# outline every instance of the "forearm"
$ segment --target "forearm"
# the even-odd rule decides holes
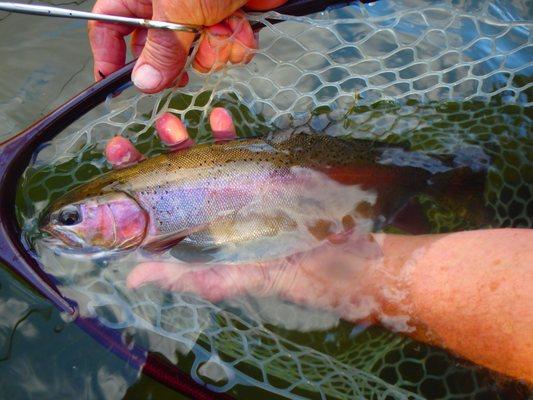
[[[393,284],[397,291],[404,294],[403,299],[396,303],[383,294],[383,286],[379,289],[385,316],[407,314],[409,323],[414,329],[409,334],[419,340],[444,347],[465,358],[507,375],[533,382],[533,230],[502,229],[464,232],[442,235],[431,235],[415,237],[395,235],[385,235],[381,237],[384,254],[383,268],[399,279],[387,280],[387,284]]]

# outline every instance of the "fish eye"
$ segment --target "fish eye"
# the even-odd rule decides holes
[[[70,208],[66,208],[61,211],[58,217],[58,221],[63,225],[69,226],[74,225],[80,222],[81,220],[81,216],[78,209],[75,207],[68,207]]]

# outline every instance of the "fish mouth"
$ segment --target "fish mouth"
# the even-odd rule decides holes
[[[94,261],[122,256],[129,253],[129,249],[121,250],[109,250],[94,246],[86,246],[77,236],[71,232],[67,233],[48,224],[40,228],[41,232],[47,233],[47,236],[42,238],[43,244],[48,247],[51,248],[56,255],[67,257],[71,259],[84,260],[90,260]]]
[[[96,262],[104,260],[108,260],[125,256],[129,252],[124,250],[116,251],[102,250],[101,248],[91,247],[73,247],[68,245],[61,239],[56,236],[46,236],[41,239],[41,244],[45,246],[52,251],[55,256],[63,257],[78,261],[91,261]]]
[[[47,233],[53,238],[57,239],[67,246],[76,248],[78,250],[83,248],[83,247],[78,238],[78,241],[73,238],[72,235],[73,234],[69,235],[62,231],[53,227],[47,224],[40,228],[41,232]]]

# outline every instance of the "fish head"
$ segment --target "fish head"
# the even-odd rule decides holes
[[[93,252],[105,250],[121,250],[128,249],[138,246],[144,239],[148,224],[148,217],[146,213],[134,198],[123,192],[111,192],[96,196],[88,197],[74,201],[67,202],[61,198],[50,206],[40,224],[41,230],[62,241],[67,247],[79,249],[85,252]]]

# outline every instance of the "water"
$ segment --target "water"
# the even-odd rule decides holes
[[[43,399],[76,398],[100,399],[165,397],[180,398],[148,378],[144,377],[102,347],[96,346],[94,341],[74,324],[66,323],[56,309],[45,300],[35,294],[23,283],[4,267],[0,265],[0,399],[20,399],[39,398]],[[0,12],[0,52],[2,59],[0,66],[0,141],[7,139],[70,98],[92,83],[92,62],[84,22],[9,14]],[[88,11],[92,8],[93,2],[43,2],[42,3]]]
[[[92,70],[90,50],[86,37],[86,24],[81,21],[18,15],[0,12],[0,52],[2,56],[2,62],[0,66],[0,127],[0,139],[4,139],[24,128],[71,97],[90,84],[92,80]],[[92,6],[92,2],[44,2],[45,4],[60,5],[88,11]]]
[[[177,398],[175,394],[148,379],[108,352],[74,324],[66,322],[47,302],[36,296],[3,268],[0,274],[1,319],[0,374],[0,398],[68,398],[81,397],[94,399],[135,398]],[[356,126],[362,132],[372,132],[391,142],[406,140],[415,148],[436,151],[452,151],[457,144],[469,144],[475,152],[480,148],[495,159],[489,175],[490,183],[486,198],[496,213],[494,226],[532,226],[527,206],[532,183],[527,172],[531,165],[531,110],[497,101],[489,106],[477,102],[420,104],[416,103],[380,103],[355,109],[332,134],[339,134]],[[447,393],[473,393],[472,384],[490,392],[495,388],[490,375],[452,357],[445,352],[407,340],[379,328],[368,329],[340,322],[319,312],[302,316],[310,322],[305,333],[295,317],[303,315],[300,309],[288,308],[281,312],[277,302],[255,305],[247,302],[248,311],[270,321],[269,332],[290,341],[316,349],[342,362],[358,363],[392,384],[402,381],[403,387],[419,389],[426,396],[440,398]],[[33,17],[10,16],[0,22],[0,47],[3,56],[9,54],[0,67],[0,105],[2,125],[0,139],[8,137],[88,85],[91,80],[91,69],[84,22],[47,20]],[[44,178],[30,169],[21,188],[24,200],[18,206],[23,219],[36,215],[37,209],[80,179],[85,180],[105,169],[101,154],[88,146],[76,160],[44,169],[45,177],[60,178],[43,185]],[[427,208],[435,232],[473,228],[427,199]],[[176,359],[176,344],[149,332],[141,332],[136,339],[172,360]],[[227,350],[221,357],[236,355],[240,343],[232,340],[230,329],[218,337],[218,346]],[[138,141],[144,151],[152,154],[162,150],[148,130]],[[330,110],[317,111],[311,124],[318,129],[329,127]],[[270,372],[291,375],[291,359],[281,359],[271,365]],[[114,288],[113,270],[92,270],[95,277],[109,287]],[[232,390],[243,398],[258,397],[257,390],[240,386]],[[433,374],[442,377],[444,368],[446,379],[421,379],[420,370],[429,366]],[[193,369],[193,356],[179,356],[181,367],[187,370]],[[148,290],[141,293],[163,305],[166,297]],[[99,311],[102,318],[119,315],[116,308],[102,307]],[[216,366],[206,367],[203,363],[197,371],[217,378]],[[170,304],[189,305],[193,300],[175,295]],[[149,320],[152,312],[148,309],[136,309],[137,314]],[[168,325],[160,324],[159,334],[172,334]],[[81,9],[90,9],[90,3],[66,5]],[[254,334],[268,344],[268,338],[257,330]],[[251,376],[258,371],[245,366],[244,371]],[[223,310],[233,310],[240,304],[227,304]],[[198,342],[209,350],[203,335]],[[218,315],[220,309],[208,309],[214,313],[206,316]],[[501,396],[505,398],[504,389],[495,389]],[[272,382],[283,385],[278,375]],[[295,320],[293,325],[280,322]],[[169,321],[177,317],[169,313]],[[273,398],[264,392],[263,398]]]

